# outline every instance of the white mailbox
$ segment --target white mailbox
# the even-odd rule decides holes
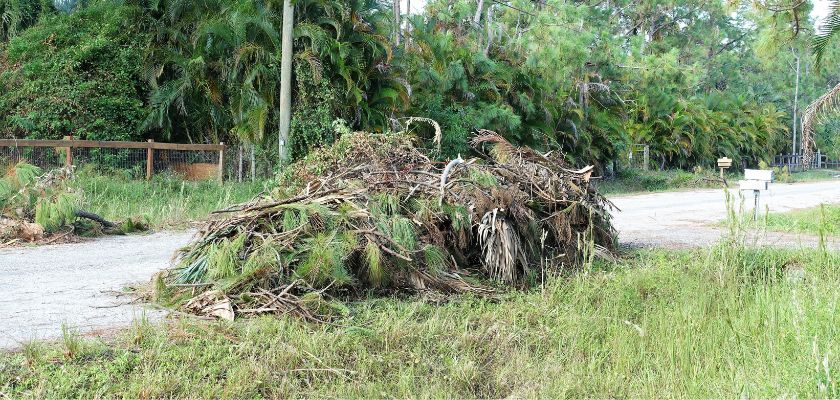
[[[745,180],[753,180],[771,182],[774,180],[774,175],[772,170],[761,170],[745,169],[744,176]]]
[[[774,176],[772,170],[761,170],[745,169],[744,176],[744,180],[739,181],[740,191],[753,191],[755,204],[754,207],[754,220],[757,220],[758,216],[759,200],[760,192],[765,191],[769,189],[769,183],[773,181]]]
[[[769,181],[755,180],[740,180],[739,182],[740,190],[745,191],[745,190],[762,191],[768,190],[769,186]]]

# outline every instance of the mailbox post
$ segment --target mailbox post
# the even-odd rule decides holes
[[[759,199],[761,191],[765,191],[769,189],[769,183],[773,181],[774,175],[772,170],[757,170],[745,169],[745,173],[744,180],[739,181],[740,190],[745,191],[752,190],[754,195],[754,220],[757,220],[758,216]]]

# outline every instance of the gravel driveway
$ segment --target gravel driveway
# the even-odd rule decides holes
[[[145,314],[153,319],[161,317],[162,313],[135,305],[125,304],[129,299],[116,297],[113,293],[133,283],[147,282],[154,273],[166,267],[174,251],[188,242],[193,232],[161,232],[156,234],[109,237],[82,243],[53,245],[25,248],[0,249],[0,344],[0,348],[13,348],[32,339],[48,339],[60,337],[62,324],[88,332],[128,325],[136,317]],[[622,211],[616,213],[614,220],[622,242],[644,246],[687,247],[707,245],[719,239],[722,231],[713,225],[725,218],[724,192],[720,190],[695,190],[615,197],[611,199]],[[772,212],[816,206],[822,203],[840,203],[840,180],[835,181],[789,185],[774,184],[771,191],[763,197],[762,210],[766,203]],[[758,245],[799,245],[812,246],[817,242],[814,237],[779,234],[766,234],[752,237]],[[833,238],[831,247],[840,248],[838,238]]]
[[[121,305],[131,300],[127,296],[117,297],[110,291],[120,291],[128,285],[139,282],[147,282],[154,273],[168,266],[168,262],[174,251],[188,242],[193,232],[162,232],[146,235],[111,236],[81,243],[0,249],[0,348],[12,348],[30,340],[60,337],[62,324],[86,332],[128,325],[136,317],[145,314],[151,318],[159,318],[163,313],[135,305]]]

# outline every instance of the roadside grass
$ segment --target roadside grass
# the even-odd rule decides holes
[[[115,221],[130,218],[146,219],[153,228],[185,228],[189,222],[206,219],[210,212],[238,203],[247,201],[262,192],[264,186],[263,182],[234,183],[232,182],[220,183],[211,180],[197,181],[186,181],[175,176],[158,175],[147,181],[126,176],[93,173],[88,171],[81,171],[77,174],[76,181],[85,194],[84,209]]]
[[[840,170],[834,169],[820,169],[818,170],[810,170],[802,172],[798,172],[791,174],[795,182],[821,181],[828,180],[836,180],[840,181],[840,178],[837,177],[840,176]]]
[[[840,205],[836,204],[825,204],[820,206],[811,208],[796,210],[780,213],[770,213],[765,216],[764,220],[764,224],[768,230],[805,233],[815,235],[825,234],[828,235],[840,235]]]
[[[621,170],[615,179],[595,181],[595,185],[600,192],[607,195],[613,195],[686,189],[709,188],[722,188],[723,184],[719,181],[719,172],[708,170],[696,172],[681,170],[667,170],[663,171],[653,170],[646,171],[638,169]],[[790,174],[784,173],[780,170],[776,172],[776,181],[782,183],[811,182],[815,181],[832,180],[840,181],[840,171],[831,169],[820,169]],[[738,180],[743,179],[743,173],[727,173],[726,177],[729,187],[737,187]]]
[[[158,326],[142,319],[111,342],[73,338],[70,332],[60,342],[29,344],[20,352],[0,354],[0,394],[10,397],[197,397],[201,398],[288,397],[483,397],[839,397],[840,299],[840,254],[822,251],[749,249],[731,243],[704,250],[681,251],[637,250],[615,264],[597,264],[591,269],[549,279],[542,289],[508,292],[495,299],[460,295],[440,304],[417,297],[394,299],[371,298],[351,304],[351,315],[333,325],[308,324],[291,317],[267,317],[231,322],[205,322],[189,319]]]
[[[621,170],[615,179],[595,181],[595,186],[602,194],[609,195],[624,194],[642,192],[652,192],[681,189],[696,188],[718,188],[723,186],[718,176],[711,171],[697,173],[678,169],[661,171],[634,169]]]

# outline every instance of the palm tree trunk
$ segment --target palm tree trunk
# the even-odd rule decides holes
[[[280,107],[280,121],[278,145],[280,163],[283,164],[288,161],[288,140],[290,131],[291,111],[292,64],[293,40],[294,8],[290,0],[284,0],[283,5],[283,17],[281,55],[281,70]]]

